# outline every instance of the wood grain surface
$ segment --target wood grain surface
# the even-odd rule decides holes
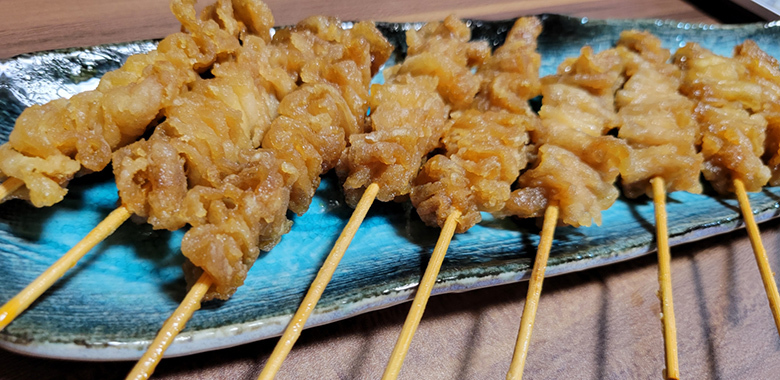
[[[663,356],[655,254],[628,262],[548,279],[544,287],[526,369],[527,379],[660,379]],[[672,249],[672,272],[682,378],[688,379],[780,379],[780,343],[745,232],[740,231]],[[400,375],[404,379],[503,379],[508,369],[527,286],[523,283],[432,298]],[[32,0],[22,1],[0,0],[0,58],[40,50],[161,37],[179,29],[164,0]],[[557,0],[452,0],[352,1],[270,0],[278,24],[290,24],[309,14],[332,14],[344,19],[407,20],[439,19],[448,14],[493,19],[549,12],[591,17],[664,18],[701,22],[718,22],[708,14],[723,14],[723,9],[701,10],[683,1]],[[405,304],[305,331],[279,374],[278,379],[379,379],[410,305]],[[229,349],[162,361],[153,378],[160,379],[255,379],[276,342],[272,339]],[[0,379],[122,379],[134,363],[80,363],[25,357],[0,350]],[[780,268],[780,220],[762,224],[763,237],[773,268]]]
[[[179,24],[169,10],[168,0],[24,0],[0,0],[0,59],[28,52],[60,48],[97,45],[163,37],[179,30]],[[499,0],[434,0],[430,1],[408,0],[392,1],[370,0],[269,0],[277,25],[290,25],[307,16],[318,14],[337,16],[344,20],[370,19],[384,21],[423,21],[441,19],[451,14],[463,17],[498,19],[543,13],[557,13],[596,18],[618,17],[623,18],[665,18],[701,22],[716,21],[689,4],[678,0],[636,1],[606,0],[531,0],[521,1]],[[209,0],[201,0],[199,5],[207,4]]]

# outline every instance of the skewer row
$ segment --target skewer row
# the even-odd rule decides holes
[[[406,150],[411,153],[405,169],[414,174],[406,181],[400,181],[405,188],[400,191],[392,190],[388,193],[387,186],[380,186],[381,178],[375,179],[365,175],[365,169],[361,172],[361,167],[341,158],[339,165],[346,164],[338,169],[347,183],[347,198],[352,204],[361,195],[356,212],[343,232],[321,272],[313,285],[302,306],[268,362],[260,378],[269,379],[274,377],[284,358],[289,352],[332,275],[374,198],[388,200],[411,192],[414,199],[412,183],[422,160],[438,143],[443,136],[446,142],[447,129],[451,127],[450,117],[456,120],[463,113],[468,114],[467,108],[472,107],[483,112],[493,111],[490,97],[497,88],[490,86],[503,84],[499,81],[492,81],[501,75],[482,74],[482,84],[475,78],[469,82],[470,65],[490,67],[486,44],[469,43],[467,28],[451,17],[442,23],[430,24],[418,32],[411,31],[409,56],[406,61],[390,71],[389,84],[374,89],[372,97],[372,120],[375,130],[365,135],[368,139],[362,143],[377,141],[376,136],[382,137],[383,127],[382,122],[390,122],[384,128],[397,128],[398,120],[393,120],[394,111],[406,106],[393,97],[393,85],[406,89],[410,86],[416,86],[422,101],[438,97],[443,107],[425,102],[426,114],[418,115],[426,122],[433,121],[424,135],[410,134],[405,142],[413,141]],[[448,245],[456,229],[469,229],[462,223],[474,223],[474,221],[466,222],[461,218],[476,210],[497,212],[501,215],[539,216],[539,209],[532,211],[509,208],[509,212],[501,213],[502,207],[480,204],[476,209],[468,210],[453,209],[445,214],[442,233],[411,310],[389,363],[384,378],[391,379],[397,377],[417,325],[420,319]],[[529,344],[537,304],[547,258],[553,238],[554,228],[559,219],[567,221],[567,210],[559,208],[567,203],[549,197],[540,209],[544,210],[544,225],[539,250],[533,271],[516,350],[508,378],[520,378]],[[671,297],[671,283],[669,271],[669,254],[666,239],[665,213],[663,203],[667,187],[662,177],[654,177],[649,180],[655,201],[658,231],[659,263],[659,278],[664,316],[663,324],[667,367],[664,375],[668,378],[679,378],[676,351],[676,338]],[[11,301],[0,310],[1,322],[6,324],[24,309],[93,246],[112,232],[132,214],[123,206],[115,211],[105,223],[100,226],[46,273],[27,290]],[[204,272],[193,286],[185,301],[169,320],[148,352],[128,378],[147,378],[167,347],[181,329],[215,282],[212,276]],[[733,190],[737,193],[747,224],[769,300],[780,333],[780,301],[766,257],[755,227],[742,180],[738,178],[733,180]],[[520,103],[526,106],[516,107],[518,103],[503,104],[498,110],[505,112],[516,112],[528,117],[527,99],[536,95],[532,88],[522,88],[519,95]],[[555,137],[537,129],[534,142],[539,145],[539,157],[552,156],[554,148],[542,149],[545,144],[567,144],[567,141],[558,141]],[[310,189],[293,187],[292,194],[298,194],[297,203],[289,207],[296,212],[303,212],[308,205],[305,197],[307,190],[311,193],[319,182],[318,175],[314,174],[315,181]],[[381,43],[377,43],[377,37],[358,27],[358,33],[379,46],[370,52],[386,59],[387,53],[382,52]],[[12,177],[2,185],[3,197],[7,196],[24,183]],[[612,173],[610,182],[616,178],[615,168],[607,167],[605,163],[591,158],[589,164]],[[361,110],[365,115],[365,105],[345,104],[340,110],[350,109],[352,115],[359,118]],[[517,34],[521,40],[521,47],[535,47],[535,35],[533,42],[527,41],[529,34],[526,29]],[[451,70],[461,75],[461,82],[446,83],[447,76],[440,71]],[[259,143],[263,138],[256,129],[247,129],[245,119],[243,129]],[[209,25],[190,26],[194,40],[198,43],[198,31],[215,26]],[[346,154],[360,146],[361,134],[355,134],[356,138],[350,140],[351,145]],[[601,58],[592,56],[585,49],[583,59],[590,63]],[[316,25],[316,21],[310,20],[301,24],[303,31]],[[449,51],[451,61],[442,61],[433,54],[445,54]],[[243,31],[256,32],[257,25],[244,26]],[[213,55],[232,54],[229,47]],[[220,1],[215,7],[229,8],[228,3]],[[433,71],[427,66],[438,64],[438,71]],[[273,89],[278,97],[283,91],[277,87]],[[589,225],[591,218],[599,220],[595,214],[586,218]],[[427,141],[427,144],[414,143],[415,139]],[[262,48],[265,43],[257,39],[258,48]],[[703,103],[712,102],[712,99],[697,99]],[[386,115],[382,106],[391,105]],[[453,91],[460,85],[463,92]],[[281,97],[282,106],[288,93]],[[336,164],[322,164],[326,167],[332,167]],[[452,48],[461,43],[460,50]],[[232,67],[225,60],[224,67]],[[237,37],[236,31],[224,30],[232,33]],[[192,19],[182,18],[186,21],[193,23]],[[544,99],[553,98],[549,93]],[[413,105],[413,109],[419,109],[419,105]],[[197,86],[198,79],[194,79],[193,83]],[[183,4],[174,3],[174,8]],[[427,80],[432,75],[436,80]],[[538,58],[535,66],[538,72]],[[507,197],[503,202],[511,202]],[[529,19],[520,19],[527,23]],[[553,87],[557,83],[548,83]],[[497,51],[496,57],[502,55]],[[377,61],[371,59],[372,65]],[[500,79],[507,80],[506,75]],[[620,87],[615,86],[611,92]],[[402,146],[397,140],[393,142]],[[216,295],[222,294],[218,289]],[[510,178],[509,184],[515,180]],[[241,62],[240,56],[236,62]],[[234,50],[241,49],[234,46]]]

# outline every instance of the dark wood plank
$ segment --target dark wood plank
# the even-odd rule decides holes
[[[171,13],[166,0],[61,0],[29,0],[23,1],[1,0],[0,6],[0,59],[23,53],[57,48],[76,47],[163,37],[178,30],[178,23]],[[543,13],[558,13],[595,18],[659,18],[698,22],[715,21],[681,0],[640,1],[602,0],[581,1],[577,0],[488,0],[484,1],[464,0],[454,1],[438,0],[428,1],[408,0],[390,1],[368,0],[363,1],[341,0],[328,1],[308,0],[269,0],[268,4],[274,12],[277,25],[292,24],[309,15],[324,14],[336,16],[346,20],[369,19],[388,21],[424,21],[443,18],[450,14],[464,17],[496,19]]]

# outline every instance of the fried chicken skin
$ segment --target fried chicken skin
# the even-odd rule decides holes
[[[733,181],[738,178],[743,182],[747,191],[759,191],[770,179],[772,171],[760,160],[763,154],[766,135],[767,119],[759,112],[763,109],[762,90],[761,86],[750,81],[748,68],[738,60],[731,58],[718,56],[694,43],[688,43],[674,54],[674,62],[683,72],[680,91],[696,103],[695,115],[701,131],[701,150],[704,160],[702,171],[703,175],[719,193],[730,193],[734,192]]]
[[[427,154],[440,145],[440,140],[451,126],[450,111],[468,107],[479,90],[480,80],[471,68],[478,65],[490,55],[490,50],[486,42],[469,42],[471,35],[468,25],[451,16],[441,22],[428,23],[419,30],[407,31],[408,54],[404,61],[384,71],[385,84],[372,86],[370,103],[371,110],[371,127],[369,132],[351,136],[348,147],[338,164],[337,173],[342,180],[347,203],[353,206],[357,204],[365,189],[373,182],[379,185],[378,200],[387,201],[406,196],[411,192],[412,184]]]
[[[528,100],[538,95],[540,89],[539,76],[540,56],[536,51],[536,39],[541,32],[541,24],[537,18],[521,18],[516,21],[503,45],[477,69],[477,77],[481,80],[480,89],[472,102],[471,109],[453,114],[454,123],[443,138],[444,153],[435,155],[425,163],[415,179],[411,194],[411,200],[422,220],[432,226],[443,226],[448,216],[457,210],[461,213],[456,231],[463,233],[481,220],[480,212],[498,212],[504,208],[511,195],[512,185],[527,164],[528,130],[536,128],[539,119],[530,109]]]
[[[222,0],[207,8],[197,18],[194,7],[195,0],[172,0],[171,8],[181,23],[184,31],[170,35],[161,41],[155,51],[130,57],[122,67],[104,75],[96,89],[75,95],[69,99],[58,99],[42,105],[30,106],[20,115],[7,143],[0,146],[0,179],[11,177],[21,179],[26,186],[12,197],[27,199],[37,207],[49,206],[62,200],[67,191],[65,186],[76,175],[102,170],[110,161],[112,152],[136,140],[163,116],[165,108],[171,106],[183,91],[218,60],[228,57],[239,48],[238,34],[254,32],[266,40],[270,40],[269,30],[274,20],[264,3]]]

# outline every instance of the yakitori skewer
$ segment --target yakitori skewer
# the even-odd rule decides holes
[[[696,117],[701,127],[702,141],[701,149],[705,162],[702,171],[705,177],[720,194],[735,193],[739,201],[751,243],[777,329],[780,335],[780,297],[749,203],[747,192],[758,191],[777,174],[777,150],[766,152],[773,169],[766,166],[761,159],[765,152],[768,124],[771,119],[773,127],[769,130],[770,148],[777,149],[777,114],[775,101],[778,96],[774,91],[779,83],[777,61],[770,59],[751,40],[736,49],[737,59],[718,56],[694,43],[687,44],[675,53],[674,61],[683,71],[682,93],[697,102]]]
[[[426,306],[448,247],[458,225],[458,220],[461,216],[460,211],[456,210],[447,216],[446,221],[442,227],[442,231],[435,247],[430,260],[418,287],[416,295],[390,357],[389,361],[384,371],[382,379],[395,379],[397,378],[413,337]]]
[[[620,122],[618,137],[626,141],[630,147],[628,161],[622,173],[623,193],[630,199],[646,194],[654,200],[656,227],[656,238],[659,267],[658,272],[666,369],[663,376],[668,379],[679,379],[676,330],[673,302],[665,200],[667,192],[682,191],[700,193],[702,188],[699,178],[703,159],[696,149],[698,126],[694,119],[694,103],[680,93],[681,71],[668,61],[671,55],[670,51],[661,47],[661,41],[647,32],[627,31],[622,33],[617,48],[626,63],[625,74],[628,80],[615,96]]]
[[[741,180],[737,179],[734,181],[735,193],[737,195],[740,207],[754,254],[773,316],[777,331],[780,333],[780,295],[777,284],[774,278],[774,273],[771,268],[768,259],[767,253],[763,245],[759,230],[754,218],[753,213],[745,187]]]
[[[559,210],[558,206],[551,205],[546,208],[543,221],[543,225],[537,252],[530,276],[526,298],[520,323],[520,327],[510,367],[507,375],[507,379],[521,379],[523,372],[528,350],[530,345],[530,341],[543,283],[546,267],[554,236],[555,228],[558,220]]]
[[[175,229],[186,223],[193,225],[183,241],[182,250],[196,264],[200,260],[214,286],[208,297],[228,298],[240,283],[259,252],[258,239],[262,247],[270,248],[290,226],[284,215],[289,201],[299,207],[307,207],[306,193],[313,193],[319,183],[318,174],[309,191],[291,183],[308,176],[307,166],[313,162],[316,168],[334,166],[350,134],[362,131],[367,108],[368,82],[390,52],[392,47],[370,23],[356,23],[348,36],[333,34],[332,24],[341,27],[337,19],[311,18],[301,23],[296,32],[280,31],[277,36],[282,54],[267,54],[265,38],[258,37],[240,23],[241,45],[234,55],[210,71],[214,79],[200,79],[173,105],[166,108],[166,121],[158,126],[151,138],[124,148],[114,155],[114,168],[123,204],[123,221],[128,215],[127,210],[144,217],[157,228]],[[284,179],[272,151],[255,149],[269,128],[266,145],[294,155],[297,148],[308,148],[308,156],[288,160]],[[324,166],[318,161],[324,158],[312,151],[308,137],[313,137],[322,145],[319,154],[331,157]],[[321,136],[289,133],[319,123]],[[316,44],[335,53],[316,56],[310,48]],[[269,13],[265,15],[243,15],[246,20],[272,20]],[[207,258],[203,265],[203,248],[210,253],[224,252],[224,256]],[[338,83],[351,100],[345,100],[329,82]],[[280,94],[290,101],[279,103],[270,93]],[[304,85],[295,91],[297,77],[304,75]],[[225,233],[219,240],[209,239],[209,233]],[[269,119],[278,111],[281,115],[273,126]],[[275,57],[292,66],[288,67],[275,63]],[[248,250],[236,258],[235,248]],[[268,11],[264,4],[251,11]],[[340,127],[341,132],[333,134],[332,124]],[[268,34],[270,24],[263,28],[254,27]],[[335,40],[321,39],[316,33]],[[298,33],[297,38],[290,38],[291,33]],[[179,318],[181,327],[187,320]],[[341,43],[346,48],[332,47]],[[184,155],[188,158],[185,171]],[[289,193],[297,197],[290,201]],[[237,26],[234,21],[224,24]],[[193,206],[195,212],[187,215]]]
[[[735,58],[746,66],[749,72],[748,79],[753,83],[760,85],[762,92],[762,106],[761,113],[767,121],[767,129],[764,159],[772,174],[768,184],[775,186],[780,185],[780,65],[777,59],[760,49],[754,41],[748,40],[735,48]],[[767,256],[744,189],[744,184],[735,182],[735,192],[739,201],[758,266],[771,308],[778,333],[780,334],[780,295]]]
[[[23,181],[26,191],[18,191],[12,196],[29,200],[36,207],[50,206],[62,200],[67,191],[66,185],[77,173],[101,171],[109,164],[112,152],[140,138],[149,128],[154,126],[166,107],[170,106],[186,87],[199,78],[199,73],[209,69],[219,57],[224,57],[239,47],[237,36],[241,29],[236,27],[230,28],[221,25],[235,25],[235,21],[222,20],[220,15],[232,15],[230,0],[219,0],[214,8],[219,10],[200,18],[195,15],[195,0],[171,0],[171,8],[182,25],[183,32],[172,34],[161,41],[155,50],[148,53],[130,56],[122,67],[104,75],[95,90],[79,93],[68,99],[57,99],[42,105],[34,105],[24,110],[17,119],[8,141],[0,147],[0,179],[9,178],[11,185]],[[10,190],[0,201],[11,195]],[[247,25],[250,29],[262,25]]]
[[[261,248],[269,250],[290,227],[285,215],[287,208],[301,215],[307,210],[323,173],[335,166],[351,135],[363,131],[368,107],[368,86],[373,75],[393,49],[371,22],[358,22],[350,29],[343,29],[339,20],[322,17],[310,17],[292,28],[278,31],[268,49],[284,49],[284,60],[289,66],[280,68],[298,72],[303,83],[297,86],[298,75],[283,75],[290,83],[275,88],[294,88],[281,99],[276,110],[279,116],[257,126],[261,129],[239,133],[248,120],[229,120],[230,109],[219,111],[221,104],[206,107],[194,98],[191,106],[176,112],[181,124],[160,125],[148,141],[139,142],[117,152],[115,163],[118,179],[132,178],[132,181],[118,181],[121,195],[141,214],[146,206],[152,211],[146,215],[150,222],[175,227],[176,219],[186,217],[187,204],[195,199],[208,202],[202,208],[217,214],[200,221],[197,213],[184,221],[194,226],[185,235],[182,245],[182,253],[205,272],[198,281],[199,287],[191,290],[184,305],[175,312],[132,374],[132,378],[146,377],[202,299],[227,298],[240,286]],[[149,181],[158,180],[157,174],[163,170],[138,170],[134,162],[143,161],[157,150],[169,149],[189,153],[187,163],[190,173],[179,172],[171,182],[192,185],[184,196],[163,187],[158,195],[167,199],[181,197],[179,202],[155,203],[155,193],[144,194],[144,186],[137,181],[139,173]],[[253,86],[256,81],[250,77],[218,91],[218,82],[193,87],[192,95],[210,94],[221,100],[230,100],[220,96],[247,85]],[[228,175],[218,178],[208,178],[211,167],[233,163],[227,157],[239,159],[238,172],[229,172],[230,167],[219,168]],[[159,156],[158,167],[173,167],[179,154]],[[229,148],[236,144],[237,151],[226,149],[225,157],[208,158],[208,153],[217,151],[222,144]],[[219,136],[212,136],[212,122],[228,119]],[[216,80],[233,66],[225,63],[212,71]],[[215,233],[234,241],[219,246],[213,237]],[[199,122],[198,109],[205,109],[215,115],[206,115],[206,122]],[[243,60],[239,58],[236,65],[253,65],[256,59]],[[193,173],[200,173],[204,178],[193,178]],[[234,206],[228,207],[219,202],[230,202]],[[172,205],[180,209],[165,210]],[[267,73],[261,69],[251,73]],[[204,156],[192,154],[194,149]],[[241,47],[252,45],[245,41]]]
[[[469,68],[480,63],[491,53],[486,42],[470,42],[470,30],[466,24],[453,17],[449,17],[442,22],[430,23],[420,29],[407,31],[408,52],[405,61],[384,71],[385,84],[373,86],[370,100],[372,132],[352,135],[349,146],[340,159],[337,172],[343,180],[346,202],[351,205],[361,204],[370,207],[374,200],[387,201],[409,194],[412,182],[425,156],[439,145],[439,141],[450,125],[449,111],[468,107],[480,84]],[[308,318],[334,272],[344,252],[334,249],[326,260],[301,305],[268,360],[258,379],[272,379],[299,336]],[[343,233],[338,243],[344,250],[350,244]],[[356,228],[363,218],[354,218]]]
[[[18,118],[9,142],[0,147],[0,155],[3,159],[0,169],[4,175],[12,175],[4,183],[7,195],[13,192],[12,188],[26,184],[28,192],[24,194],[35,206],[48,206],[61,200],[67,190],[62,187],[81,166],[94,170],[101,170],[110,161],[111,153],[140,136],[152,119],[174,107],[174,100],[179,98],[185,84],[192,84],[199,80],[196,69],[204,69],[215,61],[218,55],[225,55],[239,47],[238,35],[241,30],[222,30],[216,20],[195,18],[194,1],[172,0],[171,8],[189,33],[176,33],[161,41],[157,50],[147,54],[131,56],[121,68],[103,76],[97,90],[78,94],[68,100],[60,99],[41,106],[33,106],[25,110]],[[115,210],[80,242],[3,307],[2,327],[11,322],[92,248],[118,228],[133,212],[123,205]],[[222,17],[233,14],[230,2],[220,1],[215,6],[227,11]],[[53,141],[80,141],[71,148],[68,144],[53,146]],[[245,29],[267,30],[271,26],[249,25]],[[79,123],[93,123],[94,130],[78,127]],[[58,149],[76,151],[74,159]],[[91,118],[72,118],[77,114],[91,114]],[[92,149],[89,144],[100,146],[106,149]],[[37,138],[48,143],[36,144]],[[263,4],[258,11],[268,11]],[[74,172],[62,171],[70,167]],[[104,131],[102,136],[95,131]]]
[[[528,100],[540,94],[539,76],[540,56],[536,51],[536,39],[541,32],[541,24],[537,18],[521,18],[516,21],[502,46],[478,68],[477,75],[482,83],[470,109],[456,113],[453,125],[443,138],[445,152],[429,159],[418,174],[411,192],[412,203],[426,224],[443,228],[416,293],[407,317],[384,372],[383,379],[395,379],[398,375],[434,285],[450,242],[455,232],[463,233],[481,220],[480,212],[494,212],[501,209],[510,197],[511,187],[527,164],[528,129],[535,129],[538,119],[529,106]]]
[[[537,160],[532,168],[521,175],[517,181],[518,189],[513,192],[502,213],[522,217],[544,217],[542,235],[529,282],[529,286],[516,344],[507,379],[521,379],[523,373],[545,270],[555,226],[559,221],[572,226],[585,226],[601,222],[601,212],[611,206],[617,198],[618,190],[613,184],[625,163],[628,153],[627,145],[621,140],[605,134],[619,123],[614,106],[614,93],[624,82],[624,63],[615,48],[594,54],[590,47],[584,47],[579,57],[568,59],[560,65],[557,74],[542,79],[543,104],[539,114],[543,125],[531,132],[532,141],[539,146]]]

